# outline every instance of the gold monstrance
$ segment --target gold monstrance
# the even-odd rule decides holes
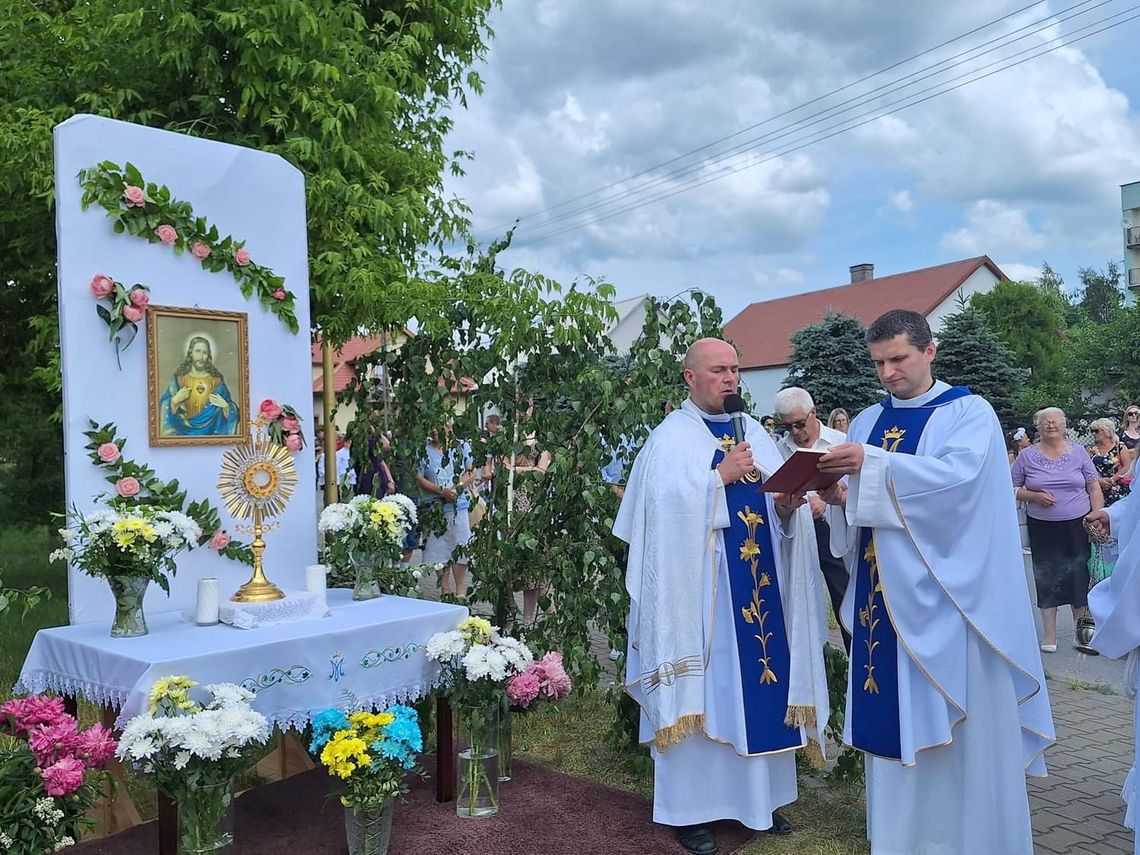
[[[239,526],[238,530],[253,535],[252,549],[254,557],[253,575],[230,599],[235,602],[265,602],[283,599],[286,595],[264,575],[262,555],[266,545],[262,537],[265,532],[275,529],[278,524],[264,525],[264,518],[281,515],[294,490],[297,480],[292,454],[287,448],[272,441],[267,434],[267,422],[259,415],[251,425],[251,437],[248,443],[233,447],[223,457],[218,489],[231,516],[252,519],[252,526]]]

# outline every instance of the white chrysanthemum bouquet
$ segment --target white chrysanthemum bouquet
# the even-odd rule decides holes
[[[212,842],[224,842],[228,832],[220,826],[232,799],[229,782],[257,760],[271,734],[267,718],[250,707],[255,694],[235,684],[225,683],[206,686],[213,699],[202,705],[190,695],[197,684],[184,675],[159,679],[152,688],[147,712],[128,721],[120,739],[117,756],[143,774],[152,777],[158,790],[180,806],[180,851],[206,851]]]
[[[326,506],[320,516],[318,527],[326,541],[322,555],[323,562],[330,567],[333,584],[350,579],[355,572],[359,585],[362,565],[371,565],[364,583],[375,583],[383,592],[407,595],[414,593],[417,586],[406,569],[396,569],[405,540],[417,521],[416,504],[404,494],[393,494],[379,499],[368,496],[358,496],[345,503],[336,503]]]
[[[466,708],[493,703],[500,703],[504,696],[506,680],[522,672],[533,662],[533,655],[527,646],[519,640],[499,634],[496,628],[483,618],[470,617],[460,622],[455,630],[434,634],[427,643],[426,654],[429,659],[441,663],[444,676],[445,690],[457,708]]]
[[[52,561],[62,560],[74,564],[90,575],[108,578],[123,577],[142,577],[156,582],[169,593],[167,573],[174,574],[176,567],[175,556],[183,550],[196,547],[202,537],[202,529],[192,518],[180,511],[157,508],[144,504],[113,504],[83,516],[74,510],[68,517],[69,528],[59,530],[66,546],[53,552],[50,557]]]

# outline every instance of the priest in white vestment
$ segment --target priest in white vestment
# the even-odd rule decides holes
[[[1140,686],[1140,539],[1137,535],[1137,526],[1140,521],[1140,493],[1133,492],[1125,499],[1088,516],[1091,524],[1118,540],[1118,556],[1112,576],[1096,584],[1089,593],[1089,608],[1098,626],[1090,644],[1097,651],[1112,658],[1127,658],[1124,679],[1126,693],[1134,699]],[[1140,757],[1134,754],[1134,762],[1121,793],[1126,805],[1125,825],[1135,831],[1139,808],[1137,793],[1137,761]],[[1134,737],[1136,745],[1140,747],[1140,706],[1134,706]],[[1134,837],[1134,854],[1140,855],[1140,834]]]
[[[761,481],[782,464],[774,443],[758,422],[745,415],[745,443],[735,444],[723,397],[739,390],[739,363],[733,346],[716,339],[701,339],[686,354],[684,376],[692,397],[655,428],[634,462],[613,532],[629,544],[627,586],[631,599],[625,688],[641,704],[641,741],[650,745],[655,764],[653,821],[678,827],[678,839],[689,852],[705,855],[718,851],[709,823],[732,818],[754,829],[786,833],[792,829],[775,809],[797,798],[795,749],[805,746],[809,730],[820,743],[829,712],[822,651],[827,625],[813,560],[816,548],[811,517],[802,497],[761,492]]]
[[[870,356],[889,395],[854,418],[845,443],[823,456],[819,469],[851,477],[820,494],[831,504],[832,552],[845,556],[851,576],[841,618],[853,633],[844,739],[866,755],[868,834],[873,855],[1033,855],[1026,775],[1045,775],[1043,753],[1055,737],[1027,585],[1004,438],[994,411],[983,398],[933,379],[931,366],[937,350],[924,316],[896,309],[875,320],[867,334]]]

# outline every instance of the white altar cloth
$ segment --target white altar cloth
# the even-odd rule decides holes
[[[201,627],[186,623],[178,611],[148,615],[149,635],[133,638],[111,638],[105,621],[43,629],[36,634],[13,691],[35,693],[51,690],[120,709],[119,726],[145,710],[150,687],[160,677],[185,674],[202,685],[231,681],[256,693],[253,707],[282,728],[303,727],[322,710],[354,701],[359,706],[382,706],[421,698],[439,684],[439,664],[428,660],[423,652],[430,636],[454,628],[469,612],[462,606],[391,596],[353,603],[350,590],[328,590],[329,618],[240,630],[223,624]]]

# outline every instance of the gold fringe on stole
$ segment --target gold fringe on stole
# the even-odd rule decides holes
[[[787,727],[803,727],[814,728],[816,725],[816,710],[814,706],[805,705],[789,706],[787,708],[784,722]]]
[[[704,727],[705,715],[701,714],[688,714],[683,716],[670,726],[657,730],[655,736],[655,746],[658,751],[664,751],[670,746],[675,744]]]

